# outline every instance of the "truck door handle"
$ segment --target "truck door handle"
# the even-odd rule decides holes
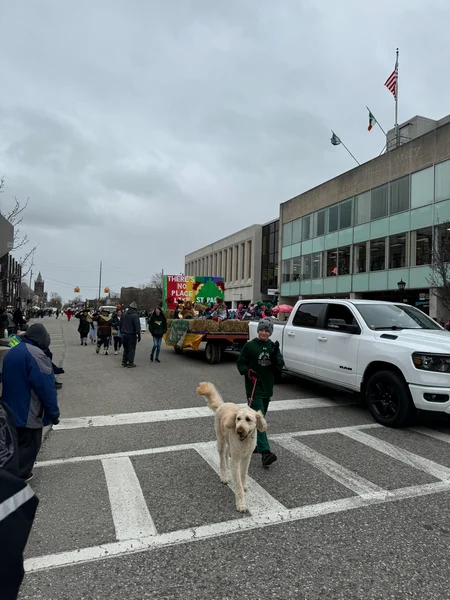
[[[295,332],[288,331],[287,334],[288,336],[293,337],[295,336]]]
[[[321,342],[325,342],[327,341],[327,337],[325,336],[318,336],[317,340]]]

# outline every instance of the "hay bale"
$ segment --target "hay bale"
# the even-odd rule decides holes
[[[201,333],[202,332],[211,333],[220,331],[219,325],[217,322],[207,319],[193,319],[189,321],[189,331]]]
[[[247,333],[248,335],[249,329],[249,321],[244,321],[236,320],[227,320],[223,321],[219,324],[220,332],[229,333]]]
[[[174,319],[175,311],[173,310],[167,310],[165,314],[167,320],[172,320]]]

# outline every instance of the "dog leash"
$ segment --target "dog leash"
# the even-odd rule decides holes
[[[253,387],[248,406],[251,407],[257,382],[257,377],[255,372],[251,369],[249,369],[247,375],[249,380],[253,383]]]

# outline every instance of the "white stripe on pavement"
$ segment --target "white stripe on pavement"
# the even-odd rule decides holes
[[[286,511],[286,507],[275,499],[269,493],[250,477],[248,477],[248,490],[245,495],[248,509],[252,515],[256,515],[269,512]],[[220,462],[218,453],[216,447],[210,444],[199,444],[194,448],[202,457],[214,470],[220,476]],[[235,492],[235,488],[230,478],[230,473],[228,473],[229,480],[228,483],[229,487]]]
[[[198,445],[202,445],[209,444],[216,447],[216,440],[209,442],[198,442],[152,448],[126,451],[114,453],[63,458],[40,461],[35,464],[35,468],[43,467],[56,466],[64,464],[74,463],[95,461],[112,458],[139,456],[179,451],[183,451],[192,449],[195,450]],[[348,430],[378,428],[383,426],[376,424],[366,424],[362,425],[338,427],[325,429],[302,431],[292,432],[285,434],[281,434],[282,436],[287,435],[291,437],[300,437],[314,435],[323,435],[329,433],[343,433]],[[271,439],[277,440],[280,434],[271,435]]]
[[[450,444],[450,435],[440,431],[436,431],[431,429],[425,428],[421,428],[411,427],[407,429],[415,432],[435,439]]]
[[[356,496],[349,498],[305,506],[288,510],[251,516],[224,522],[201,526],[148,537],[111,543],[27,559],[24,565],[27,572],[34,572],[120,556],[196,541],[200,541],[250,530],[260,529],[268,526],[307,519],[385,503],[403,499],[413,498],[437,493],[450,491],[450,485],[447,481],[409,487],[367,497]]]
[[[53,428],[54,431],[82,428],[124,425],[129,424],[138,424],[187,419],[206,417],[212,417],[214,413],[206,406],[199,406],[190,408],[174,409],[142,412],[126,413],[111,415],[102,415],[86,417],[78,417],[61,419],[60,424]],[[351,401],[332,400],[324,398],[310,398],[303,399],[272,401],[270,405],[270,411],[273,412],[286,410],[320,408],[353,405]],[[245,404],[241,404],[238,406],[245,406]]]
[[[121,457],[102,460],[109,496],[117,540],[126,540],[157,535],[156,529],[150,514],[138,479],[130,459],[126,457]]]
[[[374,494],[387,493],[387,491],[360,476],[313,449],[287,435],[279,435],[275,440],[283,447],[336,481],[361,496],[370,496]]]
[[[389,443],[369,435],[361,431],[354,430],[342,431],[343,435],[361,443],[395,459],[407,465],[422,471],[438,479],[445,481],[450,480],[450,468],[444,466],[418,455],[393,445]]]

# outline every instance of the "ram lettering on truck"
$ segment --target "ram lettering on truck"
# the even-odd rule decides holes
[[[362,393],[372,417],[381,424],[392,427],[400,427],[406,424],[417,409],[450,414],[450,334],[432,319],[416,308],[403,304],[363,300],[347,300],[315,299],[317,300],[299,300],[286,323],[275,323],[271,339],[280,343],[287,371],[295,375],[348,391]],[[256,335],[257,322],[250,322],[250,338]]]

